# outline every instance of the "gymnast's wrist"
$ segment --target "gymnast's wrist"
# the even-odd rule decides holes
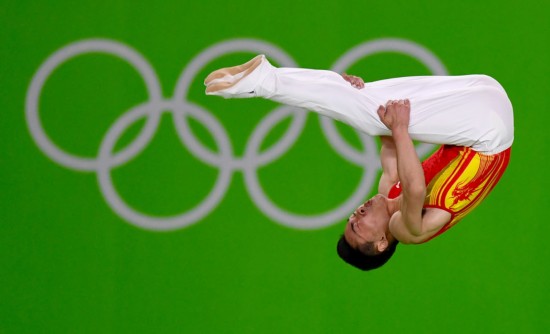
[[[409,138],[408,127],[409,126],[403,125],[397,125],[393,127],[392,126],[391,132],[392,130],[392,137],[395,139],[393,140],[397,140],[403,137],[408,138]]]

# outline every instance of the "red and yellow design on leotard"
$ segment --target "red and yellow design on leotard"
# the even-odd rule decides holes
[[[445,210],[451,213],[451,220],[439,230],[436,234],[426,241],[430,240],[444,232],[453,226],[476,207],[488,195],[498,182],[507,167],[510,157],[510,148],[500,153],[492,155],[485,155],[466,147],[444,145],[422,163],[426,182],[426,198],[424,204],[425,208],[437,208]],[[396,194],[393,188],[389,196],[394,198]]]

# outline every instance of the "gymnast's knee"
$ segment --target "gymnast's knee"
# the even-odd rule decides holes
[[[476,86],[481,86],[494,88],[504,93],[506,93],[504,89],[500,83],[495,79],[487,75],[474,75],[475,85]]]

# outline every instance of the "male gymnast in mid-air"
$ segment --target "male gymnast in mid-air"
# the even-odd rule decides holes
[[[337,247],[338,254],[346,262],[362,270],[370,270],[383,266],[393,254],[398,243],[417,244],[426,242],[448,230],[470,212],[485,198],[498,182],[509,162],[511,146],[514,138],[513,109],[505,91],[497,81],[485,75],[405,77],[365,83],[358,77],[338,74],[330,71],[293,68],[275,68],[262,54],[242,65],[213,71],[205,80],[206,94],[233,98],[261,97],[285,104],[307,109],[343,122],[371,136],[381,136],[382,147],[380,155],[382,171],[377,195],[362,204],[350,216]],[[437,151],[421,163],[416,153],[413,140],[441,145]]]

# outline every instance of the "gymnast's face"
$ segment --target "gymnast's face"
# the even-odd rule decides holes
[[[369,242],[374,243],[374,249],[375,253],[381,252],[387,248],[388,244],[388,238],[392,238],[389,232],[389,222],[391,217],[388,205],[388,198],[382,195],[378,194],[357,208],[349,218],[344,232],[344,236],[347,241],[353,248],[358,249],[363,245]]]

